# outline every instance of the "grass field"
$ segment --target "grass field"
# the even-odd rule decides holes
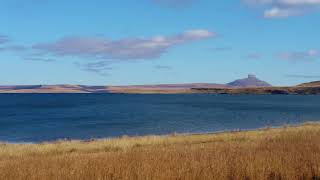
[[[6,180],[80,180],[103,179],[144,179],[148,180],[157,179],[163,180],[172,179],[242,179],[246,180],[267,179],[320,179],[320,123],[308,123],[300,126],[271,129],[265,129],[254,131],[199,135],[182,135],[131,137],[85,142],[79,141],[61,141],[49,143],[35,144],[0,144],[0,180]]]

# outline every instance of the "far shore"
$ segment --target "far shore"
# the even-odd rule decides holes
[[[224,94],[241,95],[245,94],[260,95],[320,95],[320,84],[310,84],[298,86],[284,87],[234,87],[200,84],[193,84],[185,85],[159,85],[125,86],[94,86],[72,85],[41,85],[19,86],[0,86],[0,94],[3,93],[26,93],[24,94],[33,93],[87,93],[101,93],[124,94]]]

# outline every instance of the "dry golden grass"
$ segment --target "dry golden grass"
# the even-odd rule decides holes
[[[80,180],[103,179],[158,179],[162,180],[175,179],[248,179],[320,179],[320,124],[310,123],[295,127],[287,127],[254,131],[199,135],[179,135],[138,137],[134,138],[126,137],[115,139],[86,142],[77,141],[36,144],[0,144],[0,180],[7,180],[52,180]]]

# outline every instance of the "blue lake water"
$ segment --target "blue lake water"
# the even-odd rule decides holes
[[[84,139],[112,137],[126,135],[132,136],[141,135],[179,133],[198,133],[213,132],[240,129],[252,129],[270,126],[277,126],[290,123],[294,124],[303,122],[320,120],[320,96],[260,95],[223,95],[205,94],[173,95],[137,95],[115,94],[0,94],[0,141],[17,142],[34,142],[51,141],[61,139]]]

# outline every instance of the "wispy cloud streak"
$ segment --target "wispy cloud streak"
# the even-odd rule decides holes
[[[277,53],[275,56],[280,59],[292,61],[309,60],[313,60],[320,57],[320,51],[316,49],[310,49],[306,51],[301,51],[283,52]]]
[[[156,65],[155,68],[161,70],[171,70],[172,68],[173,67],[162,65]]]
[[[244,57],[251,60],[258,60],[262,58],[262,55],[259,53],[251,53],[249,54],[248,54]]]
[[[110,67],[110,63],[108,62],[102,61],[98,61],[100,62],[93,62],[82,64],[78,62],[75,63],[75,65],[79,67],[84,71],[85,71],[98,74],[98,75],[105,76],[109,75],[108,71],[112,70],[112,67]]]
[[[105,75],[107,71],[111,70],[110,64],[125,60],[127,61],[132,60],[152,60],[160,57],[172,48],[181,45],[191,43],[197,41],[204,40],[217,37],[217,33],[204,29],[193,29],[195,30],[190,30],[171,36],[156,36],[149,38],[129,38],[114,40],[103,37],[67,37],[59,39],[55,42],[37,43],[29,46],[19,45],[5,45],[0,47],[0,52],[8,51],[18,53],[24,60],[33,61],[53,62],[57,59],[65,57],[74,57],[82,59],[91,60],[87,63],[82,64],[76,63],[83,71],[94,72],[103,75]],[[0,36],[0,43],[4,44],[9,41],[9,38],[5,36]],[[157,67],[164,69],[169,67]],[[99,61],[97,62],[92,62],[92,61]]]
[[[251,6],[260,6],[264,7],[263,17],[268,18],[286,18],[294,16],[300,16],[305,14],[311,11],[318,10],[320,7],[320,0],[241,0],[246,4],[247,4]]]
[[[187,7],[193,3],[195,1],[193,0],[150,0],[159,5],[160,5],[173,8],[180,8]]]
[[[3,44],[9,42],[10,40],[8,36],[0,35],[0,44]]]
[[[41,52],[57,56],[67,56],[84,57],[82,56],[104,59],[132,60],[139,59],[154,59],[158,58],[172,47],[183,44],[215,37],[216,33],[206,30],[201,29],[197,30],[190,30],[180,34],[173,36],[156,36],[148,39],[146,38],[132,38],[117,40],[112,40],[102,37],[68,37],[64,38],[52,43],[42,43],[34,45],[33,49]]]

